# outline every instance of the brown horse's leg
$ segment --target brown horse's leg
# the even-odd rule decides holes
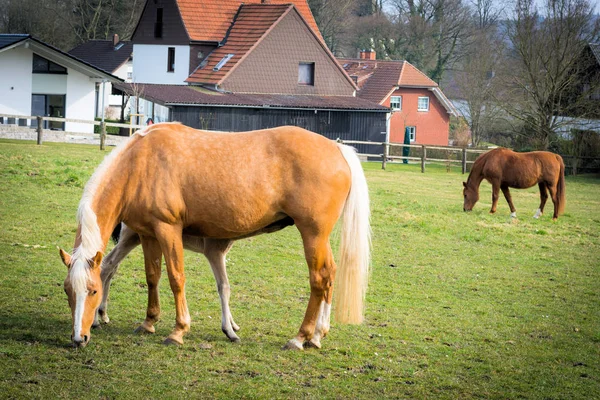
[[[513,204],[511,196],[508,185],[504,184],[502,186],[501,184],[501,189],[508,204],[511,212],[511,217],[516,218],[516,210]]]
[[[540,217],[543,213],[546,202],[548,198],[547,187],[547,185],[543,182],[539,182],[538,187],[539,187],[540,195],[540,205],[534,216],[536,219]]]
[[[225,258],[227,253],[232,246],[233,242],[229,240],[225,240],[205,239],[205,244],[204,249],[205,255],[211,266],[216,282],[221,304],[222,318],[222,330],[229,339],[233,342],[237,342],[241,340],[234,332],[239,330],[239,326],[234,321],[229,307],[230,289],[226,268]]]
[[[558,201],[557,187],[556,183],[555,185],[548,184],[547,186],[550,197],[552,199],[554,206],[553,220],[556,220],[558,217],[558,206],[559,208]]]
[[[170,286],[174,296],[176,313],[176,324],[174,329],[165,341],[165,344],[183,344],[183,335],[189,331],[191,319],[189,313],[185,293],[185,280],[182,235],[182,228],[179,226],[175,226],[163,223],[155,226],[155,232],[165,259]]]
[[[490,212],[492,214],[496,212],[498,200],[499,198],[500,184],[497,182],[493,182],[492,185],[492,204]]]
[[[154,324],[158,321],[160,314],[160,307],[158,286],[161,275],[161,268],[162,254],[160,246],[158,242],[155,238],[147,237],[140,237],[144,254],[146,278],[148,289],[148,298],[147,313],[145,321],[136,329],[136,332],[147,333],[155,333]]]
[[[311,293],[303,322],[296,337],[288,342],[284,348],[287,349],[302,349],[305,341],[311,341],[307,344],[314,347],[320,348],[320,339],[326,334],[329,329],[329,319],[334,280],[336,268],[329,243],[328,235],[315,236],[309,237],[306,233],[303,236],[305,255],[309,269]]]

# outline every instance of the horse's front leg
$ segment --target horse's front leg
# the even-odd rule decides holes
[[[303,349],[304,343],[308,346],[319,348],[321,347],[321,339],[329,332],[331,303],[333,291],[333,284],[335,277],[335,270],[336,268],[329,243],[328,237],[312,238],[308,238],[303,234],[305,254],[309,269],[311,293],[303,322],[296,337],[290,340],[284,347],[284,349]]]
[[[122,260],[136,247],[140,244],[140,240],[138,234],[123,224],[118,243],[103,260],[102,265],[101,277],[103,288],[103,295],[101,303],[96,314],[93,326],[96,327],[100,325],[100,321],[107,324],[110,320],[107,313],[107,306],[111,282]]]
[[[237,342],[241,339],[234,333],[240,329],[234,321],[229,307],[230,291],[230,287],[226,270],[226,255],[233,243],[231,240],[223,240],[205,239],[204,253],[210,264],[215,278],[220,299],[222,314],[222,330],[229,339],[233,342]]]
[[[492,205],[490,211],[491,214],[495,213],[497,209],[497,205],[499,198],[500,184],[495,182],[493,183],[492,184]]]
[[[543,182],[539,182],[538,185],[540,193],[540,205],[538,209],[534,215],[533,218],[538,218],[543,215],[544,208],[548,198],[547,187],[545,183]]]
[[[185,292],[185,283],[184,260],[182,238],[182,227],[177,225],[171,225],[164,223],[159,223],[155,228],[155,232],[164,256],[166,263],[170,286],[174,296],[176,313],[176,323],[174,329],[164,342],[166,344],[183,344],[183,336],[189,331],[191,320],[187,304]]]
[[[516,210],[513,204],[511,196],[508,185],[502,183],[501,188],[501,189],[506,200],[509,206],[511,212],[510,217],[512,218],[516,218]]]
[[[155,238],[143,236],[141,239],[144,255],[146,278],[148,293],[147,315],[144,321],[136,330],[136,332],[147,333],[155,333],[154,324],[159,320],[160,314],[160,307],[158,286],[161,274],[162,251],[159,243]]]

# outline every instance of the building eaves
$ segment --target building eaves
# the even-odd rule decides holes
[[[143,98],[166,106],[174,105],[218,107],[274,108],[289,109],[345,110],[384,112],[389,112],[389,108],[367,100],[350,96],[325,96],[303,95],[269,94],[242,94],[217,92],[185,85],[135,84],[135,88],[129,83],[117,83],[113,87],[130,94],[136,93]]]

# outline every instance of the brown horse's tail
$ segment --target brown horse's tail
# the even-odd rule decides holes
[[[343,145],[338,145],[350,168],[351,174],[351,187],[344,207],[338,268],[336,279],[336,299],[335,316],[337,321],[341,323],[359,324],[363,321],[364,301],[367,288],[369,272],[371,239],[369,197],[366,179],[359,159],[353,148]]]
[[[563,160],[561,156],[557,155],[557,158],[560,164],[560,173],[557,185],[557,201],[558,205],[557,212],[560,216],[564,211],[566,203],[566,195],[565,172],[565,166]]]

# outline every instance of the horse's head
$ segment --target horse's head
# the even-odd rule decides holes
[[[91,260],[87,261],[76,259],[60,248],[60,255],[63,262],[68,268],[67,276],[64,282],[64,290],[68,297],[68,302],[71,309],[73,321],[72,328],[72,340],[75,347],[84,347],[90,340],[90,331],[95,315],[97,309],[101,303],[102,295],[102,285],[100,276],[102,255],[99,251]]]
[[[478,200],[479,196],[478,188],[474,188],[466,183],[468,182],[463,182],[464,189],[463,190],[464,203],[463,208],[464,211],[471,211]]]

